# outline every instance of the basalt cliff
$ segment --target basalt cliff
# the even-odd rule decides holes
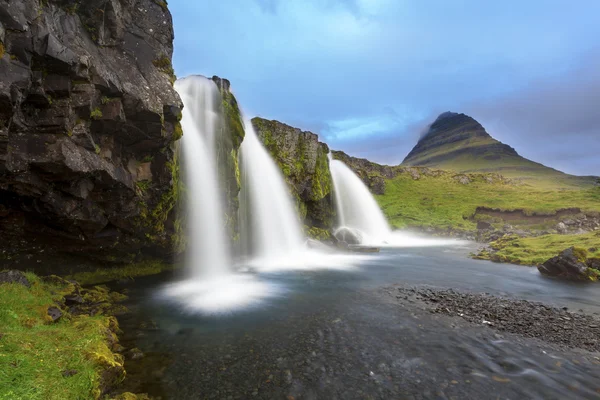
[[[180,239],[174,207],[178,199],[178,165],[176,157],[177,140],[182,134],[179,122],[182,105],[172,85],[175,78],[171,64],[174,36],[171,16],[164,2],[149,0],[0,0],[0,231],[3,263],[7,265],[18,261],[11,253],[26,254],[35,259],[37,252],[64,253],[93,257],[106,261],[127,261],[145,252],[166,257],[177,248]]]

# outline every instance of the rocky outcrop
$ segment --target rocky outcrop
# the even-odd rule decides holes
[[[236,99],[231,90],[231,85],[228,80],[214,76],[212,79],[218,87],[221,94],[223,114],[225,122],[222,127],[223,131],[216,135],[216,144],[217,160],[220,160],[219,167],[220,182],[222,183],[224,192],[223,194],[226,201],[225,218],[227,230],[231,239],[235,241],[239,235],[239,223],[238,219],[239,199],[238,195],[241,189],[240,174],[238,159],[239,148],[245,136],[245,132],[240,110]]]
[[[113,260],[123,260],[147,249],[164,256],[170,252],[177,237],[172,209],[177,200],[178,170],[174,143],[182,134],[179,123],[181,102],[172,85],[174,78],[171,62],[173,35],[171,16],[164,2],[149,0],[30,0],[14,1],[0,0],[0,230],[5,248],[30,245]]]
[[[500,183],[505,184],[512,184],[511,180],[507,179],[501,175],[493,173],[479,174],[458,174],[453,172],[434,169],[426,167],[391,166],[378,164],[365,159],[350,156],[341,151],[332,151],[333,158],[343,162],[358,175],[372,193],[379,195],[385,194],[386,184],[386,180],[392,179],[400,175],[405,175],[416,181],[426,177],[446,177],[456,182],[467,186],[473,182],[478,182],[490,184]]]
[[[594,271],[590,271],[591,268],[587,265],[587,250],[572,247],[563,251],[559,255],[548,260],[538,267],[538,269],[542,274],[553,277],[570,280],[596,280],[598,276],[591,276],[595,275]]]
[[[327,157],[329,150],[327,145],[318,141],[318,136],[314,133],[302,131],[277,121],[271,121],[260,118],[253,118],[252,123],[257,134],[280,167],[296,201],[296,205],[303,220],[311,235],[315,236],[323,230],[330,230],[333,226],[335,213],[333,205],[333,186],[329,168],[329,162]]]

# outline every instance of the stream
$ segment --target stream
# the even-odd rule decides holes
[[[126,389],[164,399],[412,399],[489,398],[509,399],[600,398],[600,362],[596,353],[570,349],[512,335],[501,335],[484,326],[474,326],[446,316],[434,315],[417,307],[399,307],[394,298],[383,290],[393,284],[427,285],[536,301],[589,313],[600,314],[600,286],[560,282],[542,277],[535,268],[497,264],[469,259],[474,243],[461,246],[385,249],[376,254],[356,257],[358,261],[348,268],[262,272],[252,273],[274,290],[275,295],[235,312],[201,315],[188,312],[160,295],[162,286],[174,278],[171,273],[150,277],[115,286],[117,290],[126,289],[130,313],[118,318],[125,333],[122,343],[127,347],[138,347],[145,355],[144,359],[127,362],[128,377],[124,384]]]

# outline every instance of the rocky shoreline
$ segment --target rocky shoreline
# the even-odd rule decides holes
[[[567,307],[558,308],[545,304],[531,301],[505,298],[482,293],[471,293],[463,292],[452,289],[436,288],[425,286],[408,286],[396,285],[385,290],[388,294],[395,297],[396,301],[402,304],[423,308],[434,314],[442,314],[465,321],[472,325],[485,326],[496,331],[514,334],[572,348],[577,348],[600,353],[600,317],[596,312],[592,315],[585,313],[581,310],[572,313]]]

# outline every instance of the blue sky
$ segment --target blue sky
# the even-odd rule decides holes
[[[228,79],[246,115],[275,119],[317,134],[333,148],[383,163],[399,164],[416,142],[420,134],[439,113],[446,111],[465,112],[480,121],[493,136],[516,148],[522,155],[574,174],[600,174],[600,0],[483,1],[452,0],[211,0],[207,1],[169,0],[175,24],[174,66],[178,77],[194,74],[217,75]]]

